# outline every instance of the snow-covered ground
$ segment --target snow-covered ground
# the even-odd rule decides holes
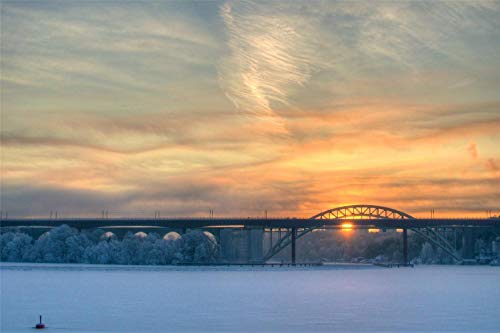
[[[344,266],[301,268],[116,266],[49,264],[16,264],[4,263],[0,265],[1,291],[1,332],[30,332],[40,313],[52,332],[110,332],[261,331],[302,332],[389,331],[396,332],[423,331],[500,332],[500,267],[432,266],[393,269]]]

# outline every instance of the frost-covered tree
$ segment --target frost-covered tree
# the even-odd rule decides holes
[[[0,253],[2,261],[17,261],[67,263],[116,264],[134,264],[161,265],[184,262],[201,262],[214,261],[218,255],[218,245],[214,236],[208,232],[193,231],[181,236],[172,234],[164,239],[153,233],[148,235],[144,234],[127,234],[124,239],[120,241],[115,237],[103,237],[104,231],[98,230],[81,232],[66,225],[62,225],[51,230],[35,241],[27,234],[8,232],[0,235]]]
[[[0,235],[0,247],[1,251],[0,252],[0,256],[2,261],[7,261],[8,253],[5,249],[6,245],[14,238],[15,233],[11,232],[7,232]]]
[[[434,263],[443,264],[453,264],[453,258],[449,255],[442,249],[441,248],[437,248],[435,252],[435,256]]]
[[[192,231],[182,236],[180,240],[180,246],[178,258],[184,262],[207,262],[215,260],[218,255],[218,245],[213,235],[207,232],[196,231]]]
[[[150,241],[152,246],[148,246],[148,252],[146,257],[145,255],[145,264],[160,265],[171,264],[174,257],[176,251],[178,251],[178,240],[176,239],[167,240],[158,238],[153,233],[151,240]]]
[[[179,247],[180,238],[176,239],[160,239],[155,242],[155,251],[158,251],[160,258],[160,263],[170,264],[174,261],[176,253],[178,253]]]
[[[93,244],[86,234],[82,233],[80,234],[75,234],[70,236],[65,240],[66,250],[65,258],[65,262],[74,263],[79,263],[83,262],[84,254],[87,248],[93,245]]]
[[[129,264],[140,264],[140,261],[138,257],[139,253],[139,249],[141,245],[142,239],[141,237],[137,237],[133,234],[129,232],[124,238],[121,242],[120,250],[118,256],[118,263],[126,265]]]
[[[30,261],[39,262],[50,262],[59,263],[68,262],[68,255],[69,247],[66,241],[69,237],[78,235],[78,231],[66,225],[61,225],[61,226],[54,228],[47,233],[43,235],[37,240],[35,242],[31,252],[28,256]]]
[[[96,244],[91,246],[87,247],[83,255],[83,262],[91,264],[119,264],[119,257],[121,242],[113,239],[108,240],[103,240]]]
[[[435,263],[435,253],[433,248],[431,244],[427,242],[422,246],[420,257],[422,261],[422,263],[426,264],[430,264]]]
[[[32,244],[32,237],[23,233],[7,233],[2,236],[1,240],[2,244],[2,248],[1,255],[2,261],[19,262],[27,260],[26,254],[31,250]]]

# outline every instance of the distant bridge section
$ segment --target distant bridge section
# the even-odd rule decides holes
[[[344,223],[352,224],[353,228],[384,228],[391,229],[398,228],[455,227],[500,227],[500,218],[414,218],[410,219],[404,218],[384,218],[363,219],[352,217],[342,217],[329,219],[275,218],[161,218],[77,218],[41,219],[37,218],[23,219],[10,218],[1,221],[1,227],[54,227],[65,224],[77,229],[85,229],[107,227],[128,227],[141,226],[165,228],[190,229],[222,227],[220,228],[241,227],[288,228],[341,228]]]
[[[184,233],[189,229],[207,229],[211,231],[217,230],[223,247],[222,252],[227,253],[232,252],[227,249],[237,243],[240,249],[239,253],[245,253],[250,261],[266,261],[291,244],[291,261],[295,264],[296,252],[296,240],[310,232],[319,229],[336,229],[348,227],[354,229],[401,229],[403,236],[403,258],[404,264],[408,263],[407,231],[411,230],[442,249],[457,261],[462,261],[462,256],[457,252],[456,245],[452,244],[440,231],[458,228],[465,230],[472,230],[478,228],[500,228],[500,218],[415,218],[408,214],[391,208],[373,205],[353,205],[339,207],[322,212],[310,218],[132,218],[67,218],[51,219],[29,218],[12,218],[0,220],[0,228],[28,228],[49,229],[64,224],[80,230],[97,228],[119,230],[134,231],[141,227],[150,230],[177,230]],[[464,243],[467,248],[466,253],[473,253],[473,241],[471,231],[464,232]],[[264,254],[262,248],[264,234],[265,230],[270,231],[270,249]],[[278,231],[278,240],[273,243],[273,231]]]

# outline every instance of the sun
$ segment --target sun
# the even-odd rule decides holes
[[[350,233],[353,229],[353,224],[351,223],[342,223],[341,226],[341,231],[343,232]]]

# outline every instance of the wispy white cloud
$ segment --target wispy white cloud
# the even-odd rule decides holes
[[[220,14],[224,21],[228,34],[229,55],[222,60],[219,67],[221,85],[227,96],[239,110],[253,114],[276,125],[274,129],[282,130],[283,125],[273,106],[290,106],[288,99],[293,90],[304,85],[310,78],[315,68],[322,66],[314,59],[314,40],[303,30],[305,22],[299,17],[280,12],[280,6],[269,6],[257,3],[247,2],[225,3],[220,10]]]
[[[476,79],[463,80],[464,76],[479,76],[478,70],[483,60],[489,60],[488,55],[478,51],[475,38],[498,35],[500,6],[497,2],[385,2],[376,4],[367,2],[324,2],[288,3],[228,2],[221,6],[220,13],[226,27],[228,54],[219,64],[220,85],[237,109],[275,123],[277,128],[286,128],[285,110],[299,106],[296,97],[308,89],[308,99],[302,106],[310,105],[311,87],[319,87],[321,91],[319,98],[325,98],[334,103],[336,94],[344,97],[392,94],[391,88],[412,86],[407,94],[419,95],[426,85],[455,88],[476,85]],[[456,69],[460,70],[462,74],[456,74]],[[381,81],[381,75],[387,79]]]
[[[416,72],[431,61],[436,60],[431,57],[444,57],[448,60],[462,65],[467,61],[469,56],[477,50],[467,46],[470,42],[465,39],[467,35],[479,31],[483,33],[491,31],[497,24],[494,18],[490,17],[491,12],[498,12],[500,8],[497,3],[484,1],[447,1],[435,2],[424,1],[418,2],[383,3],[372,6],[360,30],[359,46],[369,56],[386,58],[389,62],[404,66]]]

